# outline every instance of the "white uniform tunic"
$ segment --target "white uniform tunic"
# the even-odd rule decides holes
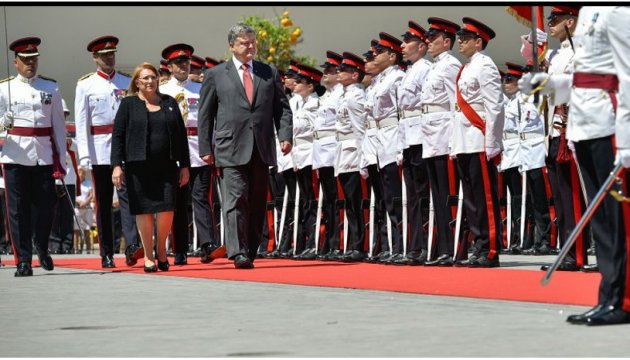
[[[351,84],[346,87],[336,112],[337,116],[336,126],[337,146],[335,161],[335,176],[341,173],[356,172],[360,171],[361,167],[361,146],[365,133],[365,123],[366,119],[365,102],[366,101],[364,87],[360,84]]]
[[[92,165],[109,165],[111,161],[111,149],[112,133],[92,135],[91,126],[113,125],[114,119],[122,98],[126,96],[130,81],[128,76],[116,72],[112,78],[105,78],[96,72],[79,80],[76,87],[75,104],[76,139],[78,144],[79,162],[82,167],[88,167]]]
[[[615,115],[608,91],[602,89],[571,87],[572,81],[572,75],[568,74],[557,78],[568,85],[558,90],[556,94],[556,102],[567,102],[570,96],[569,120],[567,128],[567,139],[577,141],[600,138],[611,135],[615,132]],[[575,55],[572,63],[574,72],[597,74],[617,74],[607,28],[610,24],[608,17],[614,7],[587,7],[581,9],[574,37]],[[597,114],[599,121],[591,121],[592,114]]]
[[[292,152],[294,167],[296,170],[301,169],[312,165],[313,149],[313,132],[315,119],[319,108],[319,96],[314,92],[306,98],[303,98],[296,112],[293,113],[293,143]]]
[[[452,55],[449,50],[440,54],[433,59],[432,68],[427,77],[421,93],[421,103],[424,108],[422,119],[422,131],[424,139],[423,144],[423,158],[445,155],[449,154],[449,140],[451,137],[452,126],[456,99],[455,94],[456,84],[456,77],[462,64]]]
[[[560,48],[548,51],[546,55],[546,60],[549,64],[548,71],[549,74],[570,74],[572,71],[571,63],[574,55],[574,52],[570,45],[570,41],[567,39],[561,43]],[[560,131],[553,127],[554,123],[558,124],[563,122],[562,118],[558,114],[554,114],[554,106],[566,103],[569,101],[565,101],[559,102],[552,93],[548,98],[548,117],[550,117],[548,124],[548,133],[554,138],[560,136]],[[532,45],[526,39],[522,38],[523,44],[521,51],[522,56],[529,61],[532,57]]]
[[[500,75],[496,66],[490,57],[483,52],[476,52],[465,65],[458,82],[459,89],[463,98],[485,122],[485,135],[467,119],[461,111],[456,112],[452,131],[450,155],[455,155],[463,153],[472,153],[485,152],[488,148],[502,149],[502,136],[504,117],[503,95],[501,85]]]
[[[292,153],[290,152],[286,155],[282,153],[279,141],[276,133],[276,141],[277,163],[278,169],[276,170],[280,173],[290,169],[294,169]],[[299,105],[302,101],[301,96],[293,95],[289,100],[289,104],[293,114],[296,112]],[[291,145],[295,146],[295,142]]]
[[[390,66],[381,73],[378,79],[374,84],[374,101],[372,111],[372,115],[377,123],[379,143],[377,149],[378,164],[379,168],[383,168],[387,165],[402,160],[402,151],[403,147],[399,135],[398,119],[397,96],[397,90],[405,73],[397,66]]]
[[[187,79],[180,83],[174,76],[165,82],[160,84],[159,88],[161,93],[169,95],[176,99],[179,105],[180,111],[185,121],[185,127],[193,129],[197,129],[198,120],[198,112],[201,84]],[[207,165],[199,156],[198,135],[188,135],[188,142],[191,167],[199,167]]]
[[[336,148],[335,128],[336,120],[336,112],[343,90],[342,84],[337,84],[330,90],[320,97],[320,104],[314,124],[313,159],[313,170],[325,167],[334,167]]]
[[[398,108],[400,113],[399,136],[404,150],[413,145],[419,145],[423,144],[423,138],[421,128],[421,115],[420,111],[421,93],[428,74],[431,68],[431,62],[423,58],[421,58],[412,65],[404,75],[400,83],[397,94],[398,102]]]
[[[61,98],[56,82],[39,76],[28,79],[18,75],[16,77],[0,83],[0,117],[4,116],[7,111],[11,110],[14,115],[13,127],[40,128],[47,128],[51,127],[62,167],[66,170],[66,165],[62,158],[66,152],[66,130]],[[51,136],[21,136],[7,134],[2,150],[0,161],[5,164],[16,164],[28,166],[45,165],[53,165],[53,159]],[[10,101],[11,105],[9,108],[9,86],[10,88]]]
[[[364,109],[366,113],[365,131],[365,135],[361,144],[361,168],[366,168],[371,165],[376,165],[378,161],[377,156],[377,148],[379,147],[378,132],[376,127],[376,123],[372,115],[372,110],[374,102],[374,85],[381,75],[381,73],[373,78],[370,84],[365,91],[366,97],[365,105]]]
[[[504,171],[510,168],[518,167],[520,172],[545,167],[546,150],[544,132],[544,123],[542,117],[537,108],[533,103],[533,97],[530,97],[526,103],[523,99],[523,95],[519,92],[506,104],[505,115],[505,120],[503,136],[503,143],[504,149],[500,166],[500,171]]]

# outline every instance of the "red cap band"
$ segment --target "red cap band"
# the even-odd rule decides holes
[[[385,39],[381,39],[380,41],[380,45],[391,48],[392,49],[396,52],[399,53],[401,53],[401,47],[396,44],[392,43]]]
[[[167,55],[166,59],[170,60],[174,59],[178,57],[185,56],[189,58],[191,58],[192,52],[182,49],[178,49],[174,51],[173,51]]]
[[[490,36],[486,33],[479,29],[473,25],[468,23],[464,24],[464,29],[471,31],[477,34],[484,40],[487,42],[491,41],[490,40]]]

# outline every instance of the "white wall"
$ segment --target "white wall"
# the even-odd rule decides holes
[[[227,52],[227,30],[244,16],[258,15],[270,18],[288,10],[294,23],[303,29],[303,42],[297,46],[299,55],[311,56],[322,62],[325,57],[325,51],[329,49],[337,52],[350,51],[359,54],[367,50],[371,39],[378,38],[378,33],[382,31],[398,36],[406,32],[408,20],[413,20],[428,28],[426,20],[430,16],[443,17],[461,25],[461,18],[468,15],[485,23],[496,31],[497,36],[489,45],[487,51],[500,68],[504,68],[504,61],[523,62],[519,53],[520,44],[519,35],[527,33],[527,29],[505,11],[505,6],[409,6],[405,5],[387,6],[254,6],[247,7],[230,6],[146,6],[6,6],[8,42],[27,36],[41,36],[39,73],[56,79],[71,110],[74,102],[74,91],[77,79],[87,73],[95,70],[95,65],[86,49],[87,43],[98,36],[109,34],[118,36],[120,40],[117,56],[117,68],[131,69],[140,62],[147,61],[158,64],[162,48],[172,43],[183,42],[193,45],[200,56],[223,57]],[[7,77],[5,38],[2,25],[0,31],[0,78]],[[9,55],[11,76],[15,74],[12,51]]]

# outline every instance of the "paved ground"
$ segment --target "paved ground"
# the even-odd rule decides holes
[[[630,357],[630,325],[594,328],[566,324],[565,319],[568,314],[585,311],[584,307],[418,295],[372,291],[167,277],[56,268],[52,273],[35,267],[33,278],[13,278],[14,266],[0,267],[0,316],[3,331],[0,337],[0,357],[222,357],[243,356],[268,357]],[[502,261],[532,269],[547,258],[513,257],[502,256]]]

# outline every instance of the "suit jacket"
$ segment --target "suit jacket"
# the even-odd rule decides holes
[[[257,61],[253,62],[253,79],[254,93],[252,105],[248,102],[242,82],[232,59],[229,60],[206,71],[200,95],[200,106],[198,118],[200,157],[210,154],[214,154],[216,167],[233,167],[247,164],[250,160],[254,144],[255,144],[263,162],[270,166],[276,166],[274,123],[278,134],[278,140],[292,142],[292,113],[276,68]],[[213,137],[215,141],[214,149],[212,145]]]
[[[137,96],[123,97],[115,118],[112,140],[111,161],[112,166],[120,165],[124,162],[142,161],[146,160],[148,129],[148,111],[144,102]],[[172,97],[162,94],[162,101],[161,110],[167,114],[170,148],[170,160],[178,161],[181,168],[190,166],[189,153],[186,130],[177,102]]]

